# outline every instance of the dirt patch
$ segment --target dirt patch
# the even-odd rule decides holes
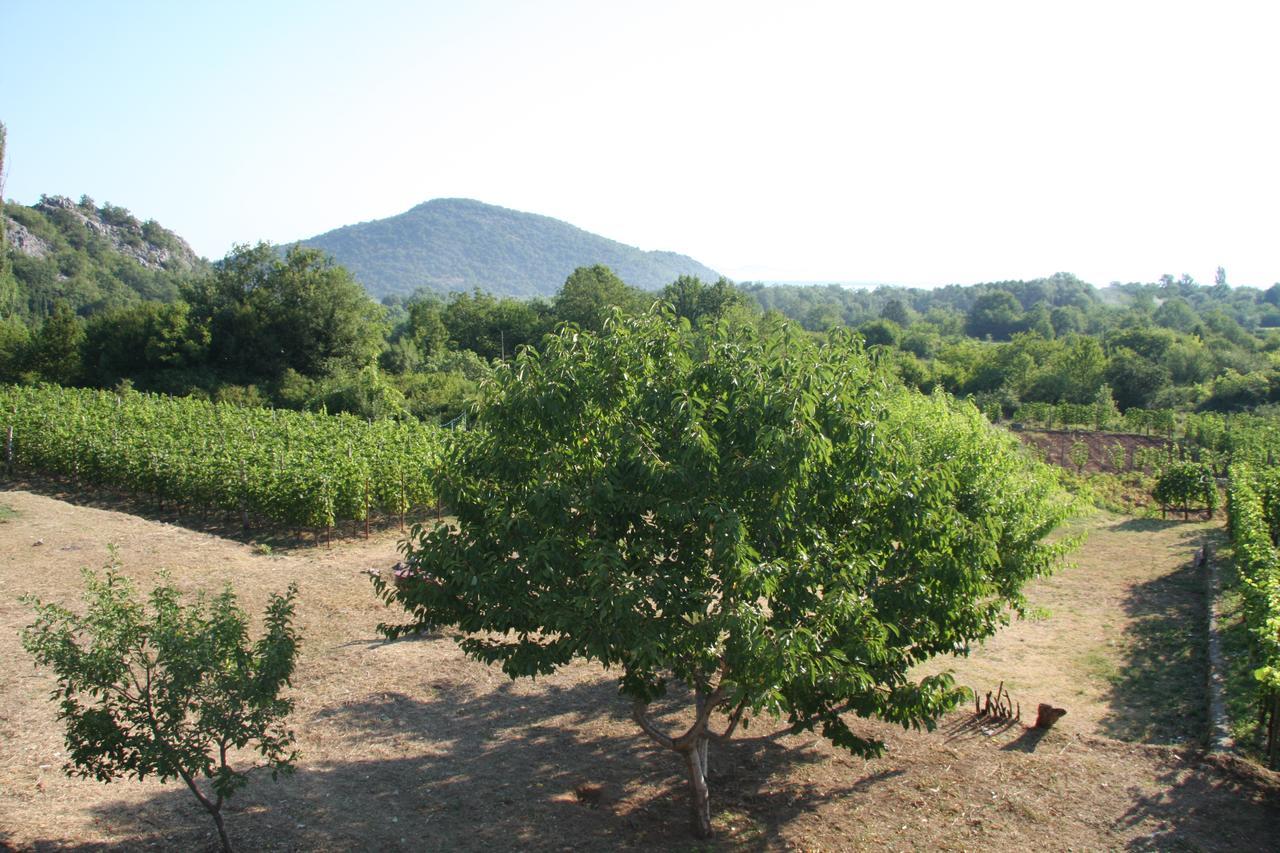
[[[1077,473],[1080,469],[1072,458],[1072,447],[1081,443],[1088,451],[1087,461],[1082,469],[1082,473],[1126,473],[1137,468],[1137,451],[1145,449],[1159,450],[1171,444],[1170,440],[1160,436],[1150,436],[1128,433],[1112,433],[1076,430],[1019,430],[1014,432],[1025,444],[1032,448],[1042,460]]]
[[[448,636],[385,644],[375,634],[378,621],[397,618],[374,599],[362,569],[396,561],[396,533],[268,556],[251,545],[104,508],[77,506],[23,490],[0,492],[16,515],[0,526],[0,844],[20,849],[214,848],[212,826],[183,789],[146,782],[100,783],[64,777],[61,733],[48,697],[53,681],[33,668],[17,640],[31,614],[16,601],[24,592],[69,602],[78,596],[81,566],[101,566],[108,542],[118,545],[125,572],[146,585],[164,568],[184,590],[214,589],[231,580],[252,613],[293,578],[302,586],[297,618],[305,641],[295,685],[299,772],[277,784],[260,778],[227,805],[228,829],[244,849],[690,849],[683,784],[676,762],[637,732],[609,674],[592,665],[572,665],[551,678],[517,682],[462,657]],[[719,847],[739,849],[968,849],[1015,845],[1060,849],[1269,849],[1280,834],[1280,779],[1243,763],[1204,757],[1176,718],[1182,705],[1156,713],[1106,679],[1096,680],[1079,657],[1099,647],[1121,674],[1143,646],[1133,628],[1149,618],[1174,620],[1178,607],[1145,613],[1142,600],[1178,601],[1178,586],[1143,589],[1201,533],[1196,526],[1150,528],[1105,516],[1073,569],[1038,584],[1031,603],[1048,611],[1041,620],[1020,623],[961,665],[981,666],[966,676],[982,683],[1009,676],[1015,696],[1047,696],[1070,708],[1068,717],[1043,736],[1018,726],[987,732],[959,713],[931,734],[860,720],[856,730],[887,740],[885,758],[866,762],[838,752],[814,736],[777,735],[759,724],[711,757],[712,802]],[[1126,743],[1100,735],[1131,719],[1158,720],[1157,737],[1177,746]],[[1146,568],[1131,575],[1105,567],[1135,561]]]

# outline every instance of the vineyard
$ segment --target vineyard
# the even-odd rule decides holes
[[[1232,467],[1229,492],[1230,533],[1236,557],[1236,567],[1241,579],[1244,619],[1250,634],[1253,673],[1257,683],[1261,719],[1264,725],[1265,749],[1269,762],[1275,767],[1280,751],[1280,557],[1275,546],[1280,539],[1280,472],[1272,469],[1261,475],[1244,465]]]
[[[185,510],[237,514],[244,525],[267,524],[326,531],[338,522],[368,522],[374,514],[400,518],[434,502],[432,471],[441,451],[441,429],[412,420],[365,421],[354,417],[219,405],[195,399],[44,386],[34,387],[0,386],[0,432],[6,439],[6,461],[12,467],[121,490]]]

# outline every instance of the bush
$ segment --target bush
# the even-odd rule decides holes
[[[264,757],[274,776],[293,770],[292,734],[283,723],[293,704],[279,694],[294,672],[299,640],[291,624],[298,587],[292,583],[284,595],[273,595],[265,612],[265,635],[249,646],[246,617],[229,586],[215,598],[183,606],[175,587],[166,580],[152,591],[146,606],[136,598],[131,582],[119,574],[113,557],[102,577],[86,569],[85,613],[80,616],[58,605],[26,598],[35,608],[37,620],[23,631],[22,643],[38,664],[53,669],[58,681],[59,718],[66,721],[67,773],[106,782],[123,777],[181,778],[215,822],[224,852],[231,849],[221,814],[222,803],[249,780],[228,764],[228,751],[252,746]]]
[[[1161,472],[1157,479],[1153,494],[1154,499],[1162,505],[1162,511],[1171,508],[1181,508],[1185,515],[1192,509],[1207,509],[1211,515],[1216,508],[1218,495],[1212,468],[1206,464],[1195,462],[1171,462]]]

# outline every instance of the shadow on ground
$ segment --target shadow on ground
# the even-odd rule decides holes
[[[1186,559],[1172,572],[1133,587],[1121,605],[1132,620],[1124,638],[1125,656],[1109,680],[1108,703],[1111,710],[1101,721],[1102,733],[1121,740],[1160,744],[1202,744],[1207,734],[1207,614],[1208,600],[1206,570],[1197,561],[1197,550],[1207,541],[1215,552],[1226,540],[1221,529],[1189,528],[1181,540],[1185,543]],[[1182,522],[1136,519],[1123,522],[1115,528],[1154,530]]]
[[[295,774],[276,783],[261,773],[225,809],[228,831],[240,849],[522,850],[691,848],[685,781],[676,755],[655,746],[629,721],[629,704],[617,696],[615,681],[604,679],[563,687],[551,683],[531,692],[509,682],[481,693],[443,680],[428,681],[414,693],[383,693],[319,712],[308,723],[309,738],[365,754],[345,761],[304,763]],[[776,849],[783,844],[781,831],[792,820],[837,797],[866,791],[895,772],[854,775],[845,789],[814,785],[792,777],[798,765],[821,761],[824,754],[767,736],[738,738],[712,750],[710,780],[713,814],[731,813],[736,829],[718,841],[736,849]],[[115,848],[217,849],[212,823],[185,788],[176,786],[141,803],[110,802],[94,809],[94,822],[120,841]],[[37,850],[98,850],[105,845],[40,842]]]
[[[1150,834],[1130,840],[1126,847],[1130,850],[1209,850],[1239,853],[1274,851],[1280,836],[1280,791],[1272,774],[1233,756],[1184,753],[1170,750],[1166,766],[1160,776],[1161,788],[1156,792],[1133,790],[1128,792],[1134,803],[1118,822],[1124,828],[1150,824],[1160,828]]]
[[[1169,518],[1165,519],[1150,517],[1131,517],[1111,525],[1110,529],[1119,532],[1139,533],[1144,532],[1158,532],[1183,525],[1185,522],[1180,518]]]

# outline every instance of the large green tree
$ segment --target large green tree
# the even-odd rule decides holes
[[[706,778],[709,745],[757,714],[781,715],[794,730],[815,729],[854,753],[875,754],[883,745],[854,731],[845,714],[874,715],[908,726],[931,726],[960,696],[947,674],[912,680],[911,667],[936,654],[963,651],[1003,623],[1025,580],[1050,569],[1058,550],[1042,541],[1062,516],[1052,476],[970,406],[905,390],[879,372],[847,333],[820,347],[784,328],[718,324],[699,334],[668,313],[652,312],[613,324],[600,336],[567,328],[499,370],[484,396],[473,431],[456,436],[436,485],[458,522],[418,532],[404,550],[411,576],[396,586],[376,582],[383,597],[409,611],[409,624],[382,626],[391,637],[446,625],[459,629],[464,651],[516,677],[548,673],[578,657],[616,669],[637,723],[655,742],[678,753],[687,772],[697,833],[712,832]],[[673,682],[683,687],[693,706],[693,723],[682,732],[664,732],[648,708]]]
[[[583,330],[600,331],[605,321],[616,308],[629,313],[640,309],[646,299],[643,292],[629,286],[606,266],[598,264],[590,267],[580,267],[569,276],[554,300],[554,310],[557,321],[573,323]]]
[[[260,244],[254,247],[238,246],[215,266],[214,274],[191,285],[186,292],[195,324],[209,329],[209,355],[213,368],[232,381],[278,380],[289,368],[304,376],[319,376],[343,368],[363,368],[375,358],[382,344],[381,307],[372,302],[348,272],[317,250],[293,246],[282,257],[271,245]]]

